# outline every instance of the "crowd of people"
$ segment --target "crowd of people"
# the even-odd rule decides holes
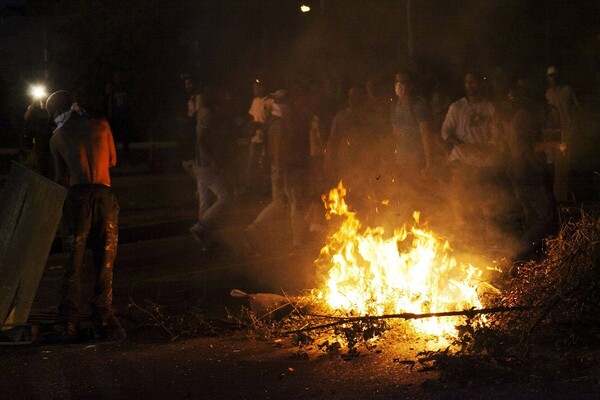
[[[377,206],[395,199],[396,208],[409,212],[430,207],[431,215],[445,215],[457,232],[485,237],[487,228],[500,221],[514,219],[519,223],[511,226],[516,245],[511,255],[514,261],[535,258],[543,241],[556,227],[557,204],[569,202],[569,152],[576,132],[575,113],[578,103],[571,87],[560,82],[557,67],[548,67],[545,97],[537,96],[533,85],[527,79],[508,79],[496,70],[489,82],[479,71],[469,70],[463,76],[463,96],[455,100],[437,84],[428,96],[419,91],[418,75],[408,68],[397,72],[389,84],[394,96],[379,95],[371,79],[364,85],[348,85],[344,104],[339,102],[332,80],[309,84],[292,83],[271,91],[264,82],[256,78],[246,120],[235,118],[231,97],[200,87],[191,75],[183,77],[188,102],[181,144],[182,167],[196,180],[199,216],[189,232],[206,252],[218,247],[213,230],[223,209],[234,199],[242,201],[269,193],[270,199],[244,231],[249,247],[270,222],[286,216],[292,236],[286,240],[295,250],[304,246],[311,232],[326,230],[321,196],[341,181],[349,189],[350,205],[373,223],[408,216],[397,210],[378,213]],[[115,110],[124,96],[118,74],[108,91],[115,100],[108,119],[90,117],[70,93],[59,91],[27,109],[25,120],[39,120],[39,169],[69,188],[64,210],[66,263],[59,310],[66,340],[77,340],[79,333],[80,278],[86,244],[90,244],[94,255],[95,277],[92,320],[96,337],[102,338],[112,334],[123,336],[124,331],[112,313],[112,270],[117,247],[119,205],[111,186],[110,169],[116,165],[117,152],[112,132],[125,129],[123,111]],[[519,207],[516,217],[507,210],[508,198]],[[52,164],[54,173],[47,172]]]
[[[317,209],[321,195],[340,181],[353,192],[352,205],[365,214],[369,212],[369,200],[389,196],[390,190],[408,205],[416,207],[432,201],[448,215],[452,215],[455,227],[473,220],[489,223],[509,216],[499,204],[500,198],[511,197],[520,207],[517,218],[518,226],[513,232],[519,240],[514,259],[530,258],[539,248],[543,239],[556,227],[556,204],[568,202],[569,152],[574,130],[574,117],[577,101],[571,87],[561,83],[558,69],[553,66],[547,69],[547,90],[544,98],[537,95],[534,85],[526,79],[510,79],[500,70],[492,71],[489,79],[478,70],[469,70],[464,75],[464,96],[455,100],[437,84],[428,93],[420,89],[419,75],[411,68],[398,71],[388,85],[395,90],[393,97],[379,94],[372,78],[363,85],[347,85],[345,104],[339,102],[333,82],[329,78],[318,82],[295,82],[273,88],[257,78],[253,83],[253,96],[245,124],[232,123],[230,98],[198,86],[190,75],[184,78],[189,97],[187,114],[194,126],[183,135],[194,144],[181,147],[196,150],[184,157],[183,165],[196,178],[199,203],[198,222],[189,230],[205,250],[215,246],[211,232],[217,216],[231,198],[242,198],[250,193],[263,193],[265,186],[270,187],[270,201],[245,230],[250,242],[259,234],[264,224],[284,213],[290,221],[293,247],[302,247],[309,231],[323,228]],[[240,142],[240,134],[245,144],[242,164],[230,149]]]

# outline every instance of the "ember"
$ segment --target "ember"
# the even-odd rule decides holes
[[[330,219],[334,214],[343,217],[342,227],[329,238],[329,243],[322,249],[316,262],[325,272],[323,287],[316,295],[331,307],[348,315],[377,315],[406,312],[415,313],[429,313],[464,310],[482,307],[477,290],[484,271],[469,264],[460,263],[450,255],[452,251],[448,242],[419,225],[419,212],[414,212],[414,225],[408,229],[405,225],[386,238],[383,227],[363,229],[354,212],[350,211],[344,200],[346,191],[341,182],[337,188],[332,189],[327,198],[323,198]],[[416,332],[440,336],[457,336],[456,325],[460,322],[459,317],[444,317],[409,321]]]

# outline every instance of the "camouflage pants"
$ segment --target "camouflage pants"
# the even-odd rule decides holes
[[[103,185],[90,185],[75,185],[70,188],[64,207],[64,217],[66,228],[66,239],[65,244],[67,255],[64,277],[61,288],[61,303],[59,307],[59,313],[61,318],[67,321],[78,323],[79,306],[81,295],[81,274],[87,244],[93,252],[95,282],[92,301],[92,318],[96,322],[105,322],[111,317],[112,297],[113,263],[116,256],[118,237],[118,219],[119,207],[116,197],[110,187]]]

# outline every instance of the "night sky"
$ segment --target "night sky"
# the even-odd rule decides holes
[[[27,85],[33,81],[46,80],[50,90],[83,86],[100,96],[111,71],[124,70],[136,109],[135,113],[141,122],[156,115],[166,118],[172,112],[174,93],[181,91],[180,73],[195,73],[203,85],[228,88],[236,97],[250,97],[250,81],[259,76],[273,88],[286,86],[291,81],[308,81],[327,76],[346,83],[362,83],[369,76],[379,79],[384,84],[399,66],[411,65],[425,78],[434,77],[458,88],[464,68],[475,66],[485,71],[499,66],[513,75],[534,77],[542,86],[545,68],[551,64],[559,65],[581,97],[596,97],[600,84],[599,66],[600,60],[600,2],[558,0],[545,2],[513,0],[492,1],[452,0],[442,2],[431,0],[411,1],[412,58],[409,54],[407,1],[318,0],[304,2],[312,8],[308,13],[300,12],[301,1],[289,0],[223,1],[219,0],[165,2],[156,0],[108,1],[4,1],[0,2],[0,77],[3,138],[12,137],[18,128],[20,115],[29,101],[25,94]]]

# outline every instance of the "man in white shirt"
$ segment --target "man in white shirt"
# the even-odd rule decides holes
[[[444,141],[452,146],[449,157],[449,161],[455,161],[465,166],[469,166],[476,169],[495,166],[492,151],[493,135],[492,122],[494,111],[494,107],[492,103],[484,98],[483,93],[482,78],[474,73],[466,73],[464,83],[466,96],[451,104],[441,129],[441,134]]]
[[[495,145],[498,141],[496,137],[498,131],[493,123],[495,110],[493,104],[484,97],[482,76],[470,71],[465,75],[464,86],[466,95],[450,105],[441,130],[441,135],[449,150],[449,160],[451,164],[451,183],[448,196],[451,211],[454,215],[453,226],[466,243],[481,243],[492,239],[483,234],[481,228],[489,225],[501,209],[502,193],[496,179],[500,164]]]

